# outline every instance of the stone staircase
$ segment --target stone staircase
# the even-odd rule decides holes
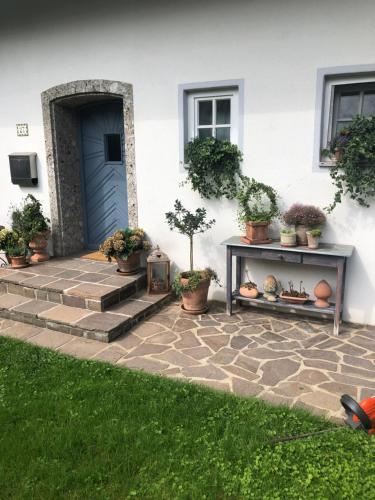
[[[133,325],[158,309],[169,300],[169,295],[148,295],[145,290],[146,282],[146,274],[144,270],[133,276],[126,277],[119,275],[115,264],[87,260],[77,257],[71,258],[56,258],[44,263],[34,264],[24,269],[14,270],[8,267],[0,269],[0,317],[31,324],[45,328],[104,342],[109,342],[130,329]]]

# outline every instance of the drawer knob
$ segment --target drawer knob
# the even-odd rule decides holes
[[[282,254],[278,254],[279,259],[282,260],[284,259],[284,255]]]

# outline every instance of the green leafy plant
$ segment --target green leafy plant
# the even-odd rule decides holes
[[[7,256],[11,257],[22,256],[27,254],[27,248],[24,239],[15,231],[14,231],[5,228],[0,231],[0,250],[4,251]]]
[[[186,272],[177,273],[173,281],[172,286],[175,292],[177,297],[180,297],[182,294],[195,291],[203,280],[213,281],[220,286],[220,282],[216,272],[210,268],[204,268],[206,269]],[[181,278],[189,279],[186,285],[182,283]]]
[[[125,260],[127,260],[134,252],[142,250],[149,250],[151,247],[150,243],[146,240],[144,230],[140,228],[126,228],[122,230],[118,230],[111,236],[106,239],[99,248],[99,251],[105,255],[110,263],[113,257]]]
[[[345,136],[342,131],[333,141],[329,151],[331,155],[334,155],[337,148],[341,148],[341,153],[335,164],[330,170],[330,175],[336,188],[336,192],[334,196],[334,201],[325,209],[330,213],[334,210],[337,205],[342,202],[343,196],[348,196],[355,201],[361,206],[369,208],[371,199],[375,196],[375,116],[363,117],[365,116],[356,116],[353,121],[345,130]],[[344,141],[342,137],[346,137]]]
[[[187,164],[187,182],[190,182],[193,190],[198,191],[203,198],[218,198],[225,197],[232,200],[235,197],[240,176],[240,170],[242,158],[242,154],[238,147],[226,140],[219,140],[210,136],[209,138],[197,138],[188,143],[185,147],[185,160]]]
[[[281,234],[290,235],[295,235],[296,233],[294,229],[288,228],[282,228],[280,231]]]
[[[304,225],[310,227],[312,227],[324,224],[326,221],[326,217],[321,209],[312,205],[304,205],[300,203],[294,203],[282,216],[283,220],[285,224],[292,225]]]
[[[241,224],[248,221],[259,222],[269,222],[279,214],[276,191],[271,187],[252,178],[242,176],[240,186],[236,194],[236,198],[239,204],[239,208],[238,217]]]
[[[27,246],[37,235],[46,233],[49,229],[50,220],[44,216],[41,202],[32,195],[28,194],[19,207],[11,207],[12,228],[22,237]]]
[[[316,229],[313,229],[307,232],[313,237],[316,238],[316,237],[320,237],[322,235],[322,231],[318,228],[314,228]]]

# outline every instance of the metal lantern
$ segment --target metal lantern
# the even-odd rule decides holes
[[[148,293],[151,294],[168,293],[170,289],[170,259],[165,253],[160,250],[159,246],[157,246],[156,249],[151,252],[147,259],[147,267]]]

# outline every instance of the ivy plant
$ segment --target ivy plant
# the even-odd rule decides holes
[[[357,116],[347,128],[339,133],[332,143],[329,151],[331,155],[335,154],[337,148],[341,148],[341,154],[330,171],[330,175],[336,188],[336,192],[332,203],[327,208],[328,213],[331,213],[339,203],[341,203],[344,196],[348,196],[357,202],[360,206],[369,207],[371,198],[375,196],[375,116],[363,117],[365,116]]]
[[[278,196],[276,191],[272,187],[257,181],[255,179],[242,176],[240,186],[236,194],[236,198],[239,204],[239,208],[238,217],[241,224],[248,221],[259,222],[269,222],[274,218],[279,215],[279,211],[277,201]]]
[[[229,199],[235,198],[238,182],[241,174],[240,170],[242,158],[242,153],[236,145],[226,140],[219,140],[210,136],[209,138],[196,138],[187,144],[185,148],[185,160],[187,164],[187,178],[186,182],[191,184],[193,190],[199,192],[202,197],[208,199],[225,197]]]

